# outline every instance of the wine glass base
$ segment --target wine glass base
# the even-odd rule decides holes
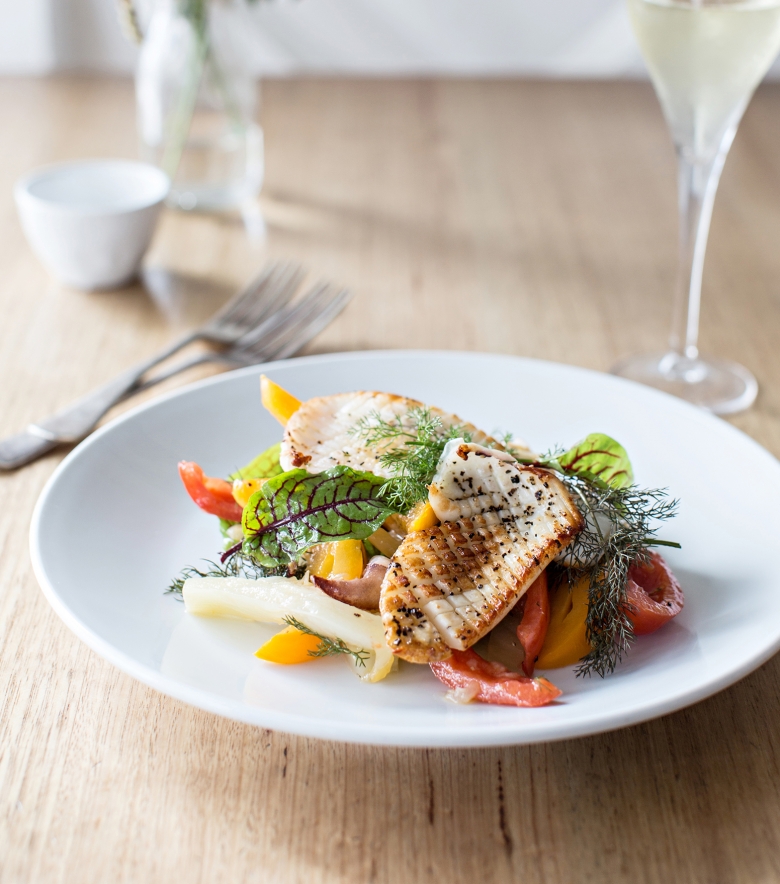
[[[729,361],[711,358],[701,358],[691,359],[675,353],[657,354],[630,356],[613,366],[611,373],[667,392],[702,408],[717,414],[732,414],[749,408],[756,398],[758,387],[756,379],[745,367]]]

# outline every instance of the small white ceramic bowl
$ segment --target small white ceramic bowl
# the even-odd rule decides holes
[[[122,160],[92,160],[48,166],[35,171],[15,184],[15,197],[23,229],[33,250],[45,265],[65,284],[87,290],[116,288],[132,280],[137,273],[144,254],[150,243],[161,208],[170,188],[169,177],[156,167],[138,162]]]

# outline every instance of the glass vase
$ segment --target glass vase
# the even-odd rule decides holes
[[[247,65],[247,53],[240,52],[241,3],[203,0],[158,0],[144,35],[137,68],[136,83],[137,116],[142,158],[162,168],[173,180],[168,204],[181,210],[220,211],[245,208],[261,190],[264,171],[263,132],[255,120],[258,85]]]

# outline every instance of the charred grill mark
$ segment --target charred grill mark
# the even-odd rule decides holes
[[[488,452],[470,452],[467,446],[460,445],[458,457],[466,452],[464,468],[444,473],[437,490],[445,506],[452,501],[455,518],[436,527],[407,536],[399,548],[383,586],[381,607],[390,645],[401,656],[414,662],[428,662],[449,656],[451,648],[467,649],[503,617],[546,565],[579,531],[583,521],[562,484],[548,472],[537,468],[526,469],[495,458]],[[421,615],[413,620],[399,608],[411,596]],[[470,453],[480,453],[480,476],[468,475]],[[462,494],[464,487],[477,488]]]
[[[294,467],[299,468],[304,466],[311,461],[311,456],[305,455],[298,451],[293,448],[292,455],[292,463]]]

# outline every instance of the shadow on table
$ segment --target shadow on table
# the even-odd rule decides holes
[[[163,267],[148,267],[143,269],[140,282],[156,308],[165,318],[169,325],[178,328],[196,326],[204,322],[220,308],[236,292],[230,286],[210,279],[167,269]]]

